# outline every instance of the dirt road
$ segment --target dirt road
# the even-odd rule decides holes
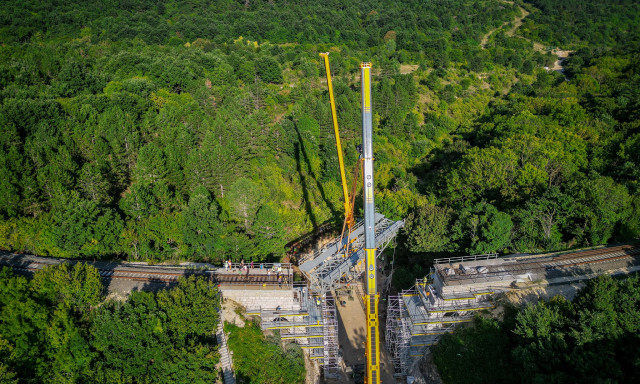
[[[522,25],[522,20],[528,16],[529,12],[520,6],[521,16],[516,16],[511,22],[514,26],[508,32],[507,30],[507,35],[512,36],[517,28]],[[491,30],[484,35],[481,41],[481,48],[485,49],[488,42],[489,37],[498,30],[506,26],[509,22],[507,21],[498,27]],[[503,1],[504,3],[513,5],[514,3],[510,1]]]
[[[344,306],[338,303],[339,337],[339,343],[343,352],[343,358],[347,366],[352,366],[360,364],[365,364],[366,323],[366,319],[362,303],[356,290],[353,291],[353,300],[348,300],[345,296],[341,296],[341,300],[345,301]],[[382,339],[380,348],[381,356],[381,383],[396,383],[393,373],[393,367],[386,350],[382,344]],[[344,378],[339,382],[344,383],[355,383],[352,378]]]

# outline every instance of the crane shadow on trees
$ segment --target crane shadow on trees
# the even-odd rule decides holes
[[[318,220],[313,211],[310,198],[309,190],[307,186],[307,177],[302,169],[302,161],[305,162],[309,177],[314,180],[322,199],[325,203],[331,212],[332,217],[339,217],[335,207],[326,197],[325,191],[317,176],[313,171],[311,165],[310,160],[304,145],[303,140],[298,127],[294,125],[297,136],[297,141],[294,145],[294,152],[296,163],[296,169],[300,176],[302,187],[306,213],[311,221],[314,231],[318,229]]]

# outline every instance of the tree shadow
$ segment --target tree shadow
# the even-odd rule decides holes
[[[327,199],[325,190],[312,169],[309,157],[305,148],[302,137],[298,128],[294,123],[294,127],[297,137],[297,141],[294,145],[294,151],[296,163],[296,169],[300,176],[303,192],[303,197],[305,201],[305,209],[312,223],[314,231],[318,229],[318,221],[312,209],[309,193],[307,186],[307,178],[302,170],[302,160],[305,164],[309,175],[315,182],[322,199],[325,203],[331,212],[332,217],[337,218],[339,214],[334,205]]]
[[[311,203],[309,197],[309,192],[307,186],[306,177],[301,168],[300,155],[301,151],[300,149],[302,145],[299,142],[294,144],[294,148],[296,163],[296,169],[299,174],[301,182],[304,202],[305,208],[307,215],[311,221],[314,231],[318,228],[317,219],[313,213]]]
[[[457,141],[432,150],[424,160],[416,165],[406,170],[417,177],[416,187],[421,194],[433,194],[438,195],[447,190],[447,181],[445,177],[460,160],[467,149],[468,145],[463,141]]]

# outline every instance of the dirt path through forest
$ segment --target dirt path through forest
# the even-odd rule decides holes
[[[511,30],[506,33],[510,36],[513,36],[515,29],[522,25],[522,20],[530,14],[523,7],[519,7],[521,12],[521,16],[516,16],[512,22],[514,26]],[[483,49],[485,49],[488,42],[489,37],[498,30],[502,28],[507,25],[510,21],[506,21],[498,27],[495,28],[486,33],[483,37],[480,44]],[[505,0],[504,3],[512,5],[515,4],[511,1],[507,1]]]
[[[547,47],[540,43],[521,36],[515,35],[515,31],[523,24],[523,20],[531,13],[521,6],[518,6],[522,15],[514,17],[512,22],[513,26],[506,32],[507,36],[520,38],[532,42],[534,50],[541,53],[548,53]],[[552,66],[548,68],[549,70],[558,71],[562,69],[562,63],[573,51],[554,48],[550,52],[557,57],[557,59]],[[481,41],[481,47],[486,50],[488,41],[491,35],[502,28],[510,22],[504,22],[502,25],[489,31],[488,33],[484,35]],[[512,5],[515,4],[511,1],[504,0],[503,3]]]

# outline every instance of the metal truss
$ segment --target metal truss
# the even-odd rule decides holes
[[[364,249],[364,233],[363,222],[359,221],[349,235],[344,238],[340,237],[336,238],[325,247],[317,252],[312,259],[306,261],[299,267],[310,282],[311,289],[317,292],[327,292],[345,282],[353,281],[363,272],[358,266],[365,256]],[[404,220],[396,221],[389,220],[380,214],[376,213],[375,229],[376,247],[378,253],[382,252],[394,239],[398,232],[404,225]]]

